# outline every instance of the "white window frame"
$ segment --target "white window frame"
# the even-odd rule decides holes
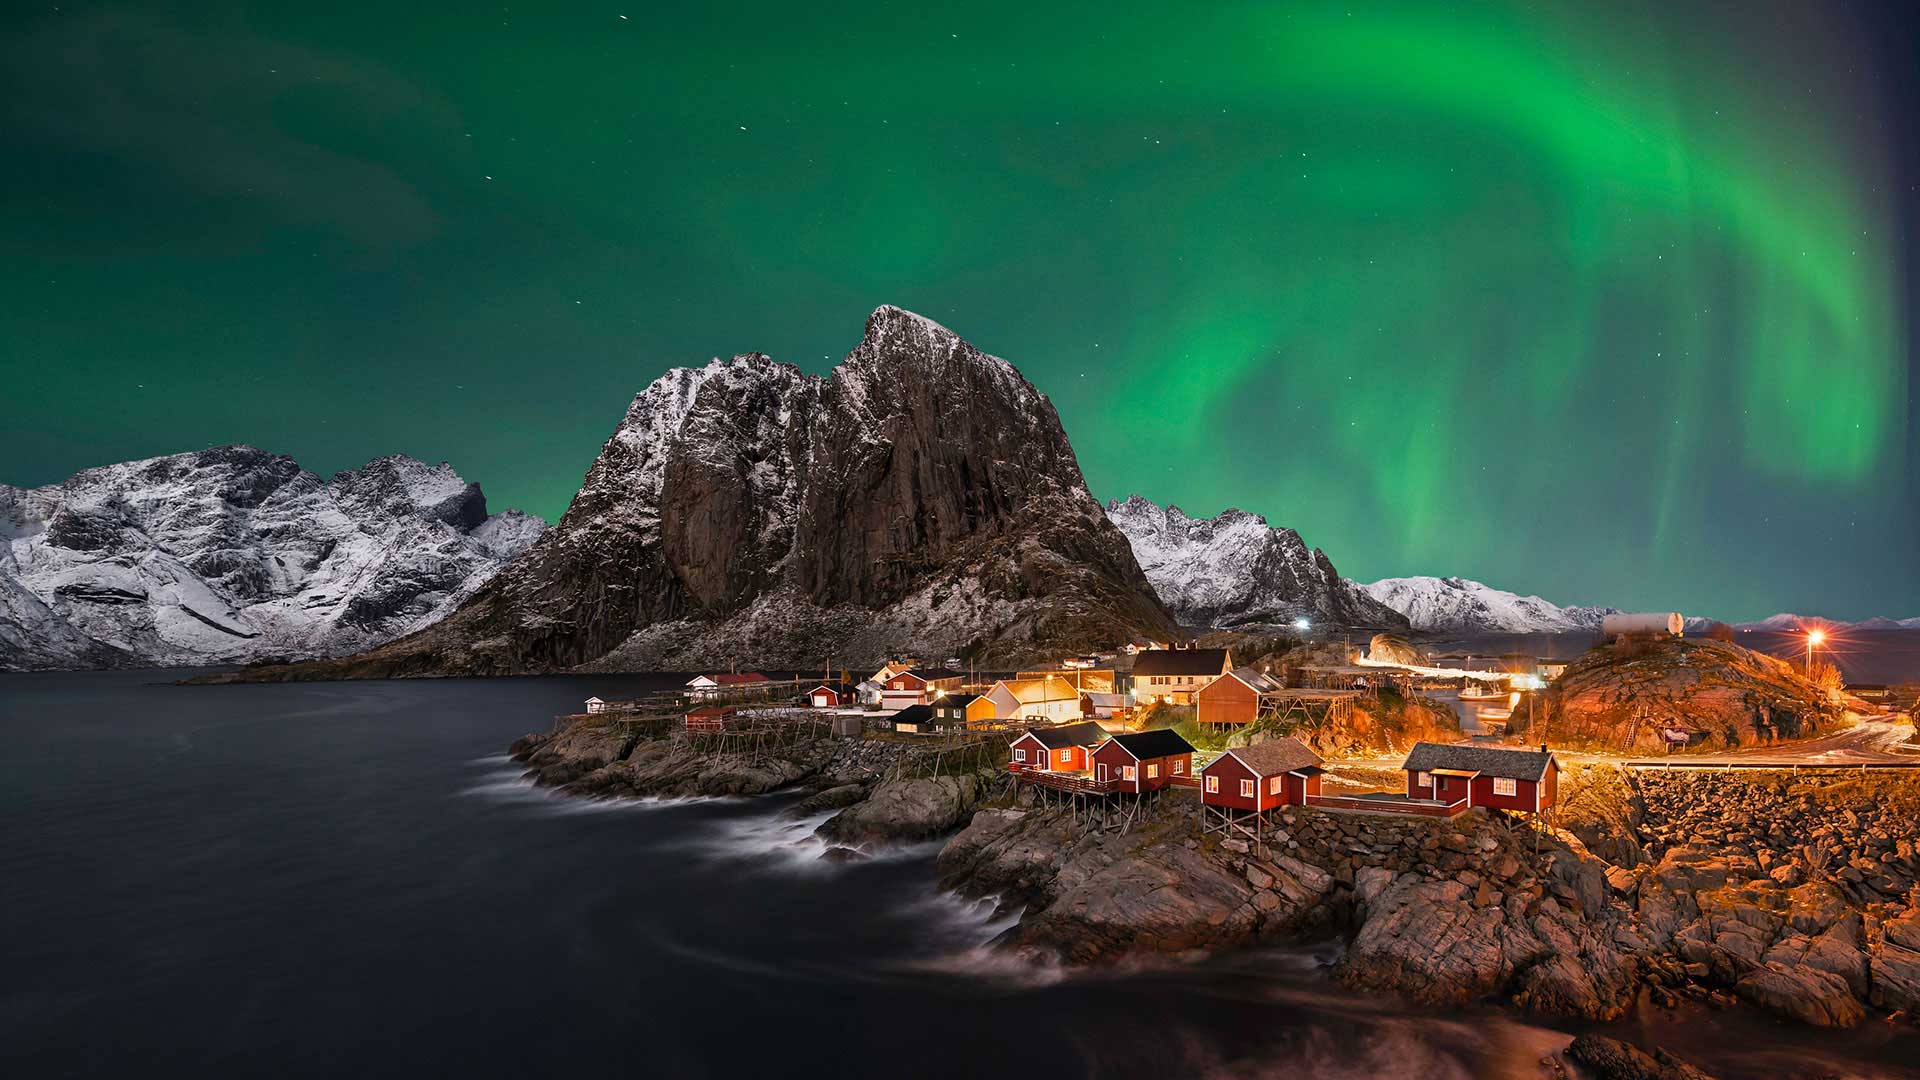
[[[1024,748],[1014,748],[1014,760],[1020,762],[1026,762],[1026,752]]]
[[[1501,777],[1493,777],[1492,782],[1493,795],[1497,796],[1512,797],[1517,796],[1517,779]]]
[[[1159,776],[1160,765],[1157,762],[1146,764],[1146,775],[1147,779],[1157,779]]]
[[[1253,798],[1256,793],[1255,781],[1251,779],[1243,779],[1240,782],[1240,796],[1246,798]]]
[[[1064,764],[1071,763],[1072,759],[1072,751],[1070,747],[1066,749],[1061,749],[1058,754],[1058,760]]]
[[[1174,759],[1172,766],[1172,771],[1174,775],[1183,775],[1185,771],[1185,765],[1186,763],[1184,759]]]
[[[1433,778],[1430,772],[1422,771],[1416,773],[1415,784],[1416,787],[1426,787],[1431,788],[1433,785]]]
[[[1219,793],[1219,778],[1215,775],[1205,775],[1205,790],[1209,793]]]
[[[1137,779],[1137,768],[1133,765],[1124,765],[1122,768],[1122,779],[1126,782],[1135,782]]]
[[[1281,793],[1283,781],[1283,777],[1277,776],[1269,777],[1268,794],[1277,795]]]

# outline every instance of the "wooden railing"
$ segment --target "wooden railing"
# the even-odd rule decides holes
[[[1028,783],[1066,792],[1084,794],[1106,794],[1119,791],[1122,781],[1111,779],[1104,781],[1095,780],[1083,774],[1054,772],[1015,762],[1009,764],[1009,770],[1019,782]]]

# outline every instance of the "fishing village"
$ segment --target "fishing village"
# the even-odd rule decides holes
[[[535,782],[578,796],[674,798],[794,792],[795,839],[830,859],[859,859],[889,844],[939,842],[943,886],[961,895],[987,897],[1018,918],[998,947],[1077,966],[1151,956],[1205,956],[1269,941],[1340,941],[1334,972],[1344,983],[1444,1006],[1494,998],[1542,1014],[1611,1021],[1637,1009],[1743,1005],[1813,1025],[1849,1027],[1920,1011],[1920,867],[1911,824],[1920,802],[1910,689],[1830,685],[1817,669],[1681,632],[1677,616],[1629,617],[1580,657],[1436,656],[1390,634],[1364,641],[1245,643],[1252,662],[1238,664],[1234,648],[1147,642],[1018,671],[986,673],[906,657],[865,672],[708,672],[638,700],[592,700],[512,748]]]

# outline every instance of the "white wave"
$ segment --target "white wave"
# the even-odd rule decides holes
[[[494,774],[455,792],[455,798],[472,798],[499,804],[535,809],[544,814],[565,815],[668,809],[698,804],[718,804],[741,801],[731,796],[616,797],[588,798],[565,793],[556,788],[539,786],[518,765],[511,765]],[[498,767],[502,759],[494,758],[489,762]]]

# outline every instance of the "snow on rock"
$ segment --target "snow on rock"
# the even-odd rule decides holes
[[[1323,551],[1309,548],[1295,530],[1269,525],[1263,517],[1231,508],[1211,518],[1192,518],[1173,505],[1163,507],[1138,495],[1108,503],[1105,513],[1128,539],[1135,556],[1161,599],[1184,625],[1202,628],[1228,628],[1291,624],[1302,617],[1316,624],[1406,629],[1407,620],[1341,577]]]
[[[1384,579],[1359,587],[1374,599],[1406,616],[1415,630],[1448,633],[1513,632],[1576,632],[1597,630],[1605,616],[1617,613],[1617,609],[1601,607],[1561,607],[1535,596],[1522,596],[1464,578],[1420,576]]]
[[[451,468],[394,455],[323,480],[288,458],[242,445],[91,468],[59,484],[28,490],[0,486],[0,666],[23,668],[214,664],[269,658],[339,655],[380,643],[428,624],[458,604],[537,538],[545,524],[515,510],[489,516],[479,485],[466,483]]]
[[[894,306],[872,312],[861,341],[829,376],[818,378],[754,352],[666,373],[638,394],[560,521],[519,560],[446,620],[419,634],[346,661],[257,674],[255,678],[546,672],[588,665],[602,670],[703,666],[734,658],[772,667],[884,659],[901,651],[1021,660],[1171,633],[1174,627],[1119,533],[1090,494],[1052,404],[1007,361],[982,353],[943,326]]]

